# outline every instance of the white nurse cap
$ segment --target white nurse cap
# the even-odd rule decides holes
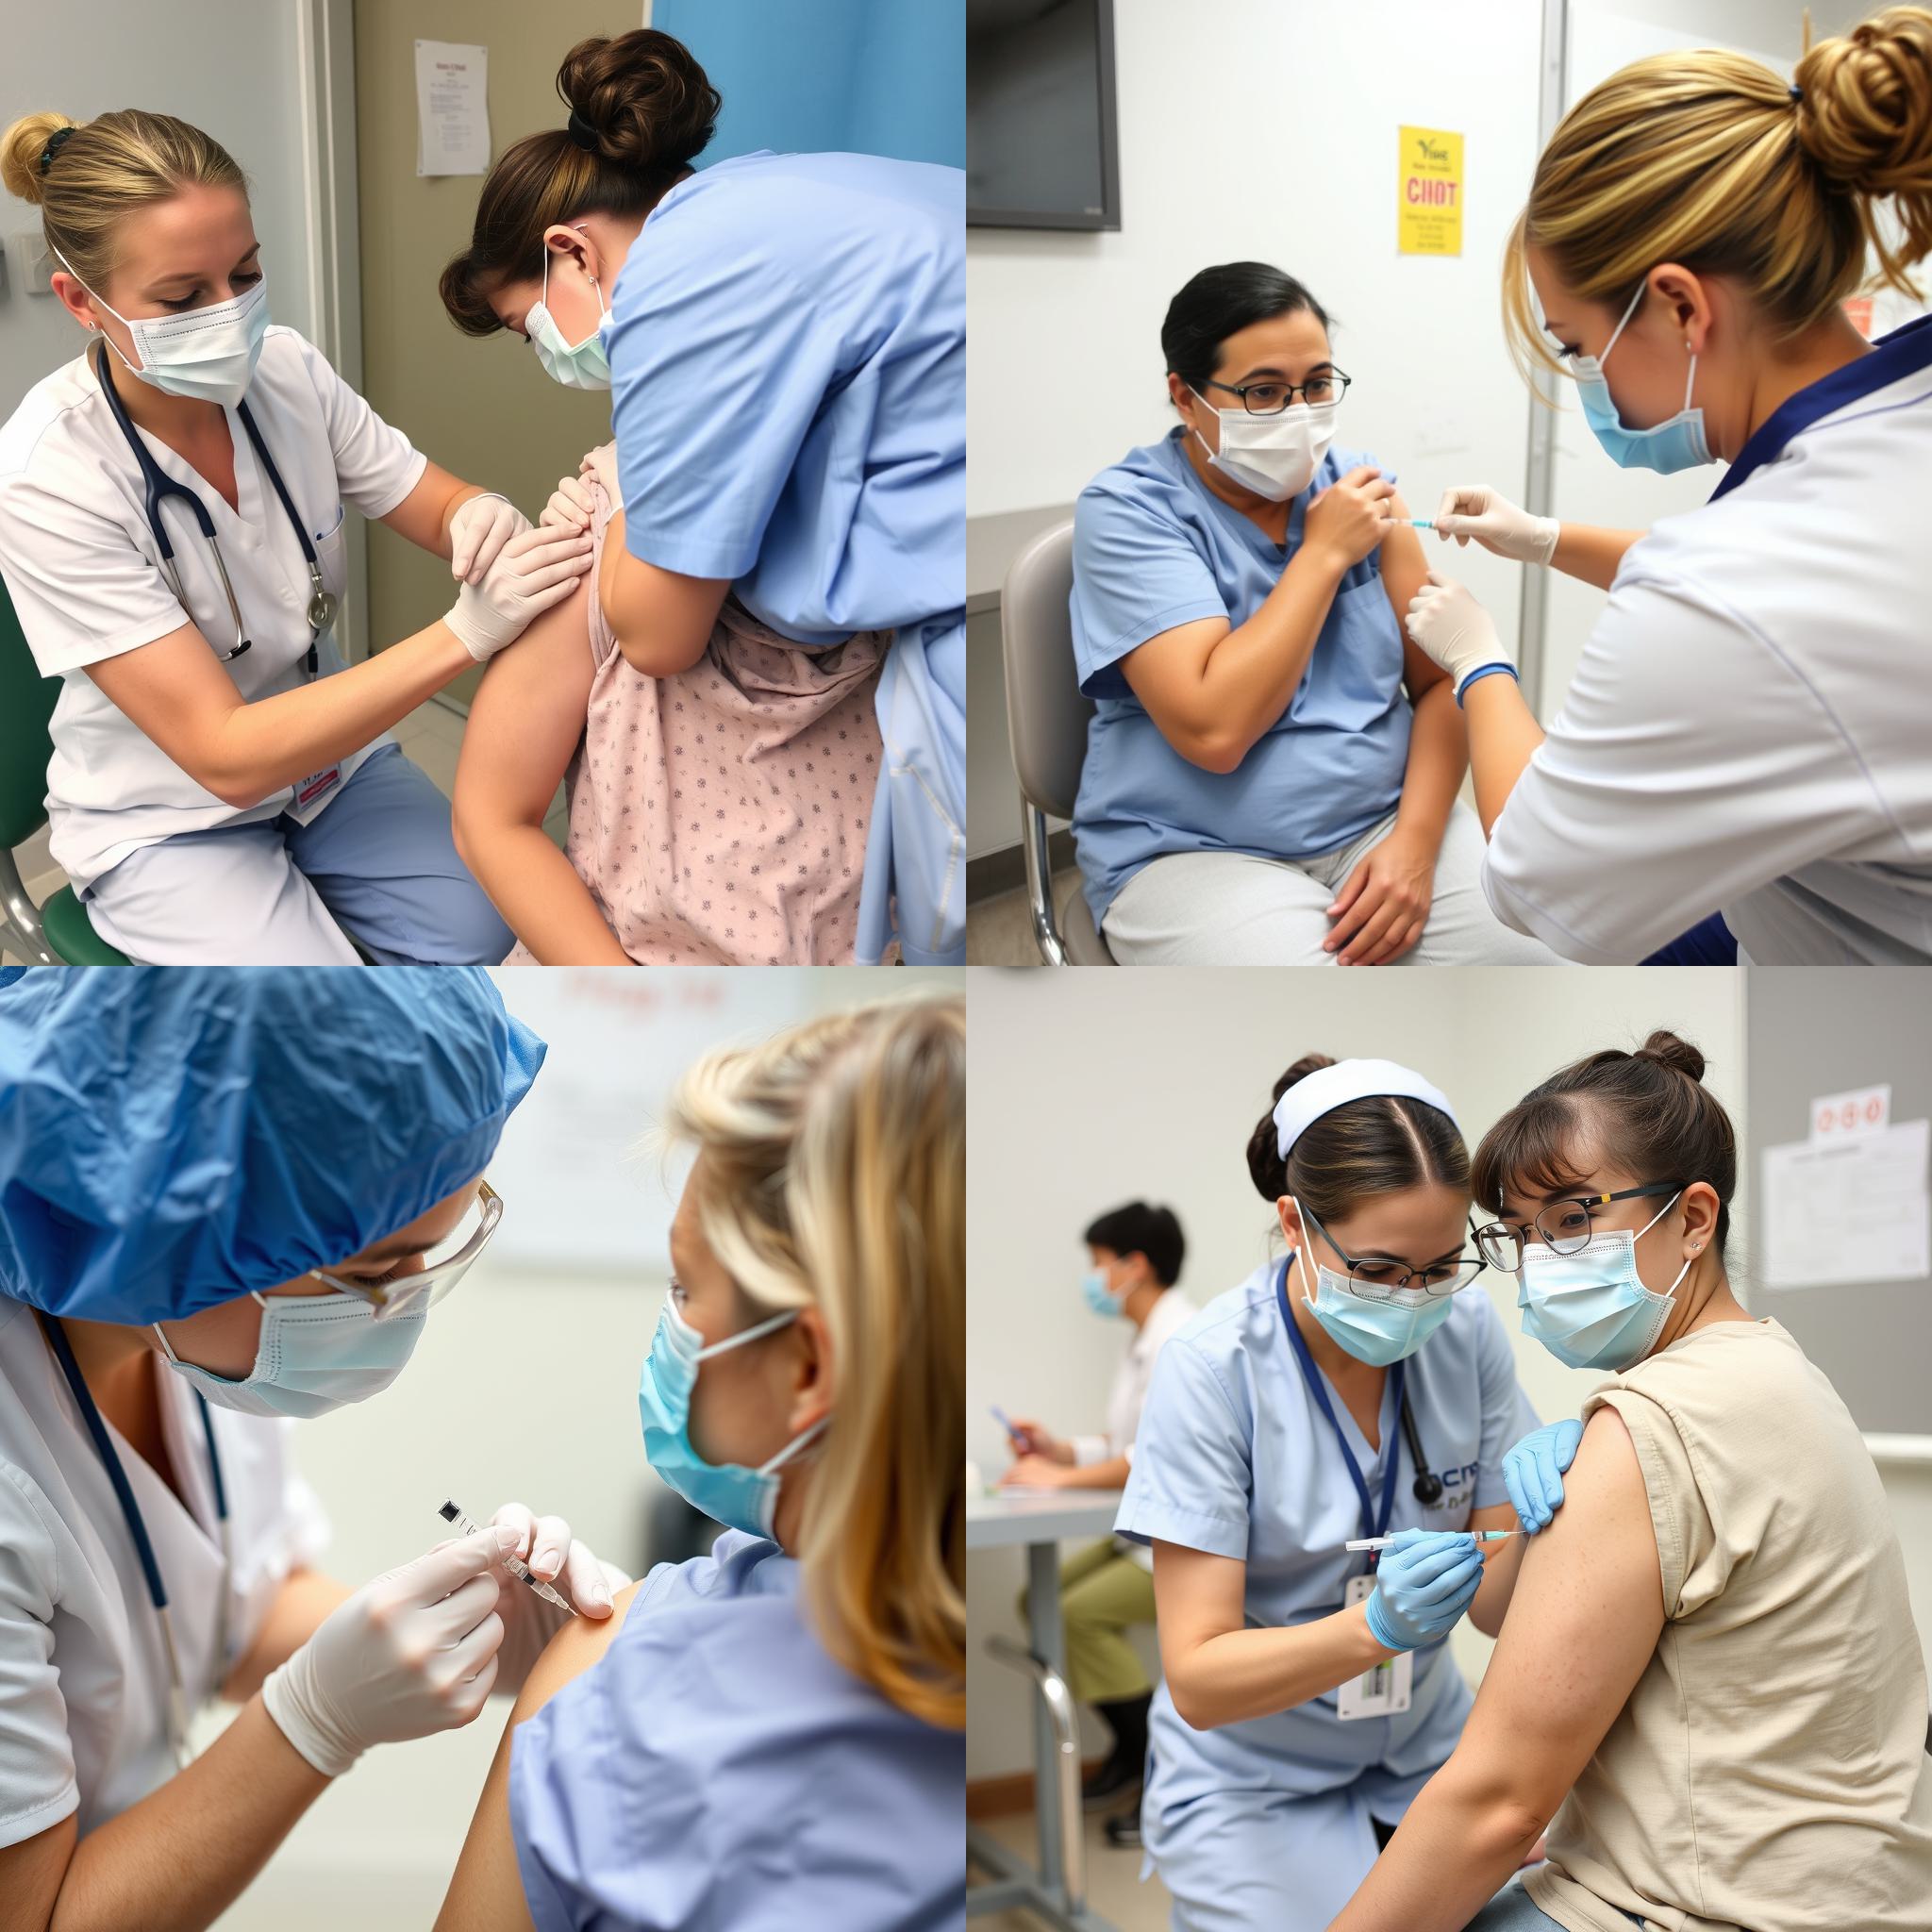
[[[1295,1142],[1317,1120],[1353,1101],[1372,1097],[1406,1097],[1419,1100],[1441,1111],[1461,1131],[1447,1097],[1424,1076],[1395,1062],[1375,1058],[1350,1058],[1315,1071],[1290,1087],[1273,1110],[1279,1155],[1285,1161]]]

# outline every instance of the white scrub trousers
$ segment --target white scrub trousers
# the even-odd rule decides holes
[[[1394,829],[1393,814],[1349,844],[1319,857],[1290,860],[1225,851],[1174,853],[1156,858],[1125,881],[1108,909],[1102,932],[1116,960],[1122,965],[1333,965],[1337,957],[1322,948],[1334,924],[1324,911],[1362,857]],[[1437,860],[1431,905],[1422,940],[1393,965],[1554,965],[1565,963],[1544,944],[1504,927],[1490,908],[1479,882],[1486,844],[1475,815],[1459,802],[1452,808]]]
[[[339,795],[307,826],[286,817],[183,834],[138,849],[93,882],[86,896],[94,931],[131,958],[146,964],[357,964],[358,945],[377,964],[495,964],[511,951],[515,939],[457,854],[451,831],[449,801],[393,744],[381,747],[349,777]]]

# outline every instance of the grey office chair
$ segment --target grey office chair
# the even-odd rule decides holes
[[[1070,520],[1033,539],[1013,560],[1004,582],[1001,615],[1009,740],[1022,796],[1025,879],[1034,936],[1044,964],[1111,965],[1115,962],[1076,884],[1057,918],[1053,904],[1048,817],[1071,818],[1093,706],[1077,689],[1069,612],[1074,526]]]

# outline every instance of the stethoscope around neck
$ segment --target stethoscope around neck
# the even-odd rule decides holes
[[[232,649],[216,653],[228,663],[252,648],[208,508],[192,489],[171,478],[159,468],[138,433],[114,385],[106,341],[97,344],[96,372],[108,408],[135,457],[143,482],[145,517],[158,545],[160,566],[178,603],[188,608],[172,544],[160,510],[170,497],[186,503],[200,533],[209,546],[233,623],[236,641]],[[237,412],[261,466],[294,531],[308,569],[311,593],[305,614],[311,632],[305,668],[311,676],[319,670],[318,639],[333,625],[340,605],[324,585],[316,552],[245,400],[237,403]]]

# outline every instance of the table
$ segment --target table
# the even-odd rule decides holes
[[[1118,1492],[1057,1489],[1051,1491],[968,1498],[966,1536],[968,1552],[1021,1545],[1027,1551],[1029,1652],[1003,1639],[992,1640],[993,1654],[1030,1676],[1034,1683],[1036,1817],[1039,1830],[1039,1864],[1035,1868],[974,1826],[967,1828],[971,1857],[995,1878],[968,1890],[968,1917],[1018,1906],[1063,1932],[1115,1932],[1109,1923],[1086,1908],[1085,1847],[1080,1823],[1078,1734],[1074,1705],[1065,1683],[1065,1649],[1058,1580],[1060,1542],[1110,1533],[1122,1500]]]

